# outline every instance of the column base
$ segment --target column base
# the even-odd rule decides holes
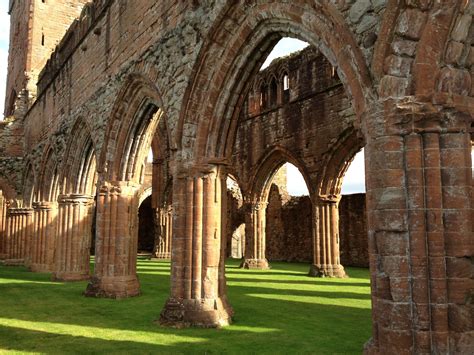
[[[167,301],[160,315],[159,324],[169,327],[178,328],[194,327],[209,328],[219,328],[230,324],[233,316],[233,311],[226,298],[220,298],[214,299],[196,299],[186,300],[170,298]]]
[[[8,258],[8,254],[0,254],[0,260],[3,260]]]
[[[152,259],[167,259],[167,260],[171,259],[171,253],[167,252],[163,252],[161,253],[155,253],[152,257]]]
[[[90,279],[90,275],[89,273],[81,272],[83,273],[77,272],[56,272],[52,274],[52,281],[66,282],[83,281],[88,280]]]
[[[23,259],[4,259],[2,262],[3,265],[6,266],[25,266],[25,260]]]
[[[241,264],[239,268],[250,269],[265,270],[270,269],[270,266],[267,260],[268,259],[244,259]]]
[[[53,266],[46,264],[31,264],[29,265],[29,269],[31,272],[44,273],[50,273],[54,271],[54,270]]]
[[[312,264],[310,268],[308,275],[308,276],[315,277],[327,277],[342,278],[346,278],[348,277],[342,265],[316,265]]]
[[[88,285],[84,295],[88,297],[96,297],[111,298],[115,299],[132,297],[140,295],[140,287],[138,279],[136,275],[127,275],[129,276],[106,277],[93,277]]]
[[[379,348],[376,345],[373,339],[374,338],[370,338],[364,345],[363,351],[364,355],[376,355],[380,354]]]

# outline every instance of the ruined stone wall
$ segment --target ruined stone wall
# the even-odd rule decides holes
[[[339,204],[339,221],[340,253],[341,263],[346,266],[369,267],[368,240],[365,194],[359,194],[343,195]]]
[[[239,192],[234,189],[228,189],[227,194],[227,228],[226,235],[227,249],[226,247],[228,257],[237,258],[242,258],[244,254],[245,232],[245,213],[242,196]]]
[[[36,96],[36,85],[39,75],[57,44],[61,41],[68,28],[79,15],[84,5],[89,0],[62,0],[48,1],[28,0],[26,1],[13,1],[10,9],[11,19],[11,40],[12,48],[9,61],[9,74],[5,109],[8,116],[13,113],[12,104],[16,98],[13,94],[18,95],[24,88],[28,91],[31,99]]]
[[[152,252],[154,247],[155,238],[154,215],[154,210],[151,204],[151,196],[150,196],[144,200],[140,206],[138,212],[139,216],[138,218],[139,222],[138,227],[138,252]]]
[[[13,114],[16,97],[27,84],[27,78],[25,74],[27,68],[29,43],[30,37],[29,24],[31,9],[31,0],[25,0],[23,1],[10,1],[10,6],[9,10],[11,18],[10,35],[10,41],[8,65],[8,78],[6,90],[5,105],[5,116],[9,116]]]
[[[80,14],[83,7],[90,0],[55,0],[54,2],[46,1],[33,1],[30,45],[31,47],[29,73],[31,85],[31,89],[36,95],[36,85],[39,75],[57,44],[61,41],[64,35],[73,22]]]
[[[330,169],[326,183],[337,180],[341,167],[360,145],[358,138],[348,142],[340,136],[353,127],[355,111],[361,124],[352,131],[365,135],[373,316],[373,338],[366,346],[366,353],[473,353],[472,292],[472,256],[471,185],[468,128],[474,112],[473,48],[472,40],[474,5],[472,1],[248,1],[131,1],[95,0],[69,30],[39,79],[39,97],[26,116],[24,140],[25,158],[35,170],[48,143],[58,147],[58,162],[66,145],[77,137],[67,137],[74,122],[82,117],[94,143],[100,173],[108,169],[103,160],[120,162],[122,151],[115,150],[116,142],[112,139],[108,151],[100,155],[108,119],[108,133],[119,131],[125,135],[136,120],[122,120],[141,113],[138,101],[151,91],[158,107],[165,111],[174,163],[174,179],[177,242],[189,232],[197,243],[184,243],[174,257],[170,297],[161,316],[161,323],[174,326],[195,325],[211,327],[229,324],[232,312],[225,293],[225,277],[215,263],[221,254],[213,233],[201,227],[219,223],[221,196],[197,206],[193,202],[220,190],[221,167],[231,165],[247,192],[255,176],[264,182],[285,159],[292,159],[302,169],[319,209],[331,212],[324,222],[333,226],[337,185],[320,190],[322,169]],[[102,257],[98,259],[90,295],[125,297],[139,294],[133,255],[127,255],[115,238],[126,236],[129,243],[134,242],[124,210],[134,198],[134,187],[126,181],[116,186],[110,183],[101,186],[100,206],[109,208],[120,190],[119,204],[111,211],[121,211],[118,228],[101,227],[97,245]],[[316,66],[302,59],[296,68],[288,68],[290,93],[279,92],[283,72],[270,69],[256,76],[262,81],[250,90],[256,102],[264,101],[263,110],[245,115],[238,130],[233,160],[229,163],[237,120],[256,67],[282,34],[307,40],[319,48],[335,67],[322,62]],[[85,216],[91,201],[64,200],[59,215],[65,217],[69,204],[80,202]],[[127,82],[140,83],[146,88],[141,91],[124,91]],[[261,215],[264,201],[252,201],[255,215]],[[89,276],[89,258],[84,258],[80,276]],[[269,153],[279,148],[280,158],[265,160]],[[260,247],[252,257],[257,261],[263,257]],[[261,100],[262,88],[266,89],[266,100]],[[189,274],[206,275],[193,280]],[[257,169],[269,161],[263,172]],[[187,184],[191,177],[197,184]],[[66,265],[66,257],[58,265]]]
[[[313,226],[312,219],[312,210],[311,201],[308,196],[292,196],[284,203],[282,198],[276,185],[273,185],[270,191],[269,202],[266,213],[266,256],[269,261],[312,262],[313,258],[312,235]]]
[[[267,211],[266,244],[266,255],[269,261],[275,260],[286,261],[311,262],[313,257],[312,252],[312,232],[313,228],[312,221],[312,206],[309,196],[292,196],[284,205],[275,185],[271,190]],[[355,194],[353,195],[343,195],[339,204],[339,232],[341,259],[341,265],[346,266],[369,267],[368,250],[367,219],[365,207],[365,194]]]
[[[23,190],[21,185],[25,166],[23,156],[24,151],[22,142],[23,136],[23,125],[22,121],[16,122],[2,121],[4,122],[0,122],[0,179],[2,179],[19,194]],[[4,186],[0,186],[0,188],[5,188]]]
[[[354,113],[335,70],[320,52],[312,46],[298,53],[293,54],[290,58],[283,58],[275,61],[266,69],[260,72],[255,79],[247,103],[247,112],[240,120],[233,152],[233,169],[241,181],[245,191],[249,191],[253,181],[260,172],[259,168],[275,148],[283,150],[293,158],[292,164],[299,166],[310,181],[309,189],[314,191],[321,176],[323,167],[321,161],[326,160],[332,146],[354,123]],[[289,90],[284,90],[285,74],[289,80]],[[270,174],[283,163],[284,159],[276,162]],[[260,176],[261,180],[269,177]]]
[[[98,157],[105,137],[105,127],[120,91],[131,74],[141,75],[160,91],[161,97],[169,129],[174,130],[177,122],[178,112],[184,91],[191,74],[191,63],[196,59],[205,32],[210,24],[209,20],[219,11],[220,6],[195,8],[188,2],[171,3],[142,1],[126,2],[103,0],[92,3],[85,7],[80,19],[70,28],[40,75],[38,86],[38,97],[26,116],[24,144],[27,156],[34,161],[40,161],[46,142],[54,144],[58,150],[58,158],[60,162],[72,126],[77,119],[82,118],[86,120]],[[159,16],[143,16],[144,13],[151,14],[159,14]],[[174,135],[172,130],[168,136]]]
[[[285,190],[273,183],[270,191],[266,213],[266,256],[269,261],[312,262],[313,256],[313,235],[312,206],[309,196],[289,196]],[[367,219],[365,207],[365,194],[354,194],[352,195],[343,195],[339,204],[339,233],[341,257],[341,264],[344,266],[369,267],[368,250]],[[242,258],[242,253],[237,247],[245,236],[245,228],[241,228],[245,223],[243,203],[241,195],[237,194],[233,190],[228,190],[228,205],[227,255],[236,258]]]

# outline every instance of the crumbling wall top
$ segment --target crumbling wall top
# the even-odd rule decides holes
[[[105,10],[113,3],[113,0],[93,0],[85,5],[81,13],[80,17],[73,22],[56,48],[52,53],[50,58],[41,72],[38,81],[38,97],[47,88],[57,75],[61,68],[79,46],[87,35],[95,26],[101,17],[105,14]]]

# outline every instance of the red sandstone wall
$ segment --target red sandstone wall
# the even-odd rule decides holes
[[[53,50],[59,42],[74,19],[78,17],[84,4],[89,0],[59,0],[44,2],[40,0],[23,0],[21,1],[13,1],[10,9],[11,19],[9,66],[9,74],[7,83],[5,113],[7,116],[12,114],[14,100],[13,93],[17,95],[24,89],[28,89],[31,95],[36,96],[36,85],[39,73],[45,65]]]
[[[266,214],[266,256],[269,261],[284,261],[311,262],[313,257],[312,252],[312,206],[309,196],[289,197],[285,192],[281,195],[278,186],[273,184],[270,192]],[[354,194],[352,195],[343,195],[339,205],[339,222],[341,265],[346,266],[368,267],[368,250],[367,219],[365,207],[365,194]],[[231,238],[241,237],[239,227],[244,221],[244,212],[241,199],[229,190],[228,195],[228,222],[227,241],[228,245],[227,256],[240,257],[232,251],[232,245],[236,245]]]
[[[355,116],[342,84],[327,59],[312,46],[298,53],[275,61],[266,69],[260,72],[252,84],[252,89],[247,102],[248,110],[245,116],[241,117],[233,152],[233,168],[241,180],[244,191],[248,191],[256,174],[259,174],[259,168],[270,152],[276,148],[283,149],[303,166],[311,188],[315,189],[322,175],[323,163],[330,153],[330,149],[345,133],[353,124]],[[267,90],[266,104],[260,105],[263,88],[268,88],[274,77],[279,84],[276,99],[272,99],[271,90]],[[282,87],[282,73],[288,73],[290,84],[289,93],[284,93]],[[259,176],[259,179],[266,179],[268,176]],[[277,162],[275,169],[280,166]],[[288,95],[287,100],[282,97]]]
[[[269,203],[267,207],[266,222],[266,256],[269,261],[283,261],[310,262],[313,260],[312,236],[311,202],[308,196],[292,197],[285,203],[284,203],[276,185],[273,185],[270,192]]]
[[[10,2],[11,27],[10,25],[10,43],[8,64],[9,68],[7,82],[5,102],[5,116],[9,116],[13,114],[14,100],[21,90],[26,87],[27,81],[25,74],[28,61],[28,52],[30,35],[29,22],[31,8],[29,0],[17,1]]]
[[[339,213],[340,251],[341,265],[348,266],[369,267],[368,241],[367,226],[367,219],[365,198],[365,194],[353,194],[351,195],[343,195],[339,204]]]
[[[59,43],[69,27],[80,14],[83,7],[90,0],[55,0],[54,2],[48,1],[43,2],[39,0],[34,0],[33,16],[31,35],[31,56],[30,66],[32,83],[35,87],[39,74],[45,65],[55,47]]]
[[[154,219],[154,211],[151,205],[151,196],[146,198],[140,206],[138,214],[139,214],[138,248],[137,246],[138,252],[152,252],[154,247],[155,236]]]

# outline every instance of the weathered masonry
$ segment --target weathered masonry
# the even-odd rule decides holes
[[[313,213],[313,253],[314,259],[309,274],[341,277],[346,274],[340,262],[339,247],[338,205],[340,198],[341,179],[348,164],[363,145],[362,137],[358,136],[354,124],[356,117],[334,67],[314,47],[308,47],[299,54],[287,59],[281,59],[257,75],[251,86],[238,126],[231,166],[228,170],[241,186],[244,202],[246,232],[245,237],[246,242],[244,268],[267,268],[265,253],[266,208],[273,176],[282,164],[290,162],[299,168],[309,187]]]
[[[172,257],[170,296],[160,315],[164,325],[216,327],[230,323],[233,311],[226,292],[224,265],[228,227],[227,178],[232,175],[242,187],[246,229],[245,264],[250,267],[265,267],[265,209],[269,191],[268,180],[282,163],[288,160],[304,172],[312,200],[313,274],[343,275],[337,241],[338,200],[343,174],[356,151],[365,147],[368,246],[372,289],[373,333],[365,348],[366,353],[474,353],[474,285],[471,152],[474,103],[473,2],[469,0],[431,1],[257,1],[175,1],[59,0],[55,1],[9,0],[12,30],[5,112],[6,120],[0,124],[0,255],[6,263],[28,265],[32,271],[50,271],[57,280],[90,279],[87,296],[128,297],[140,294],[136,265],[139,205],[151,193],[144,184],[147,174],[152,174],[151,206],[155,209],[155,256]],[[283,66],[272,77],[257,73],[267,55],[282,37],[296,37],[311,44],[314,68]],[[315,109],[297,106],[295,98],[306,93],[325,104]],[[295,72],[306,76],[311,72],[322,79],[307,88]],[[87,266],[92,240],[95,247],[96,263],[92,278]],[[146,158],[151,147],[154,160],[147,170]],[[285,120],[286,115],[294,117],[289,125]]]

